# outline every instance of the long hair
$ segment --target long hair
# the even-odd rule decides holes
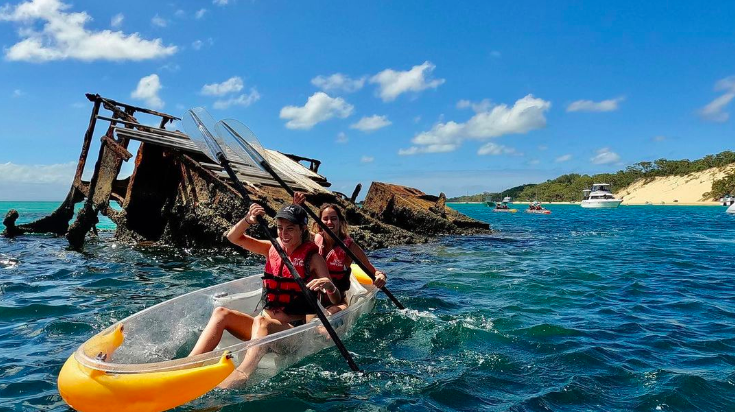
[[[318,217],[320,220],[323,213],[326,209],[330,209],[334,210],[338,218],[340,223],[339,228],[337,235],[342,239],[346,238],[349,233],[349,227],[347,222],[343,211],[340,206],[331,203],[327,203],[322,205],[319,210]],[[319,233],[321,228],[316,221],[312,225],[312,232]]]

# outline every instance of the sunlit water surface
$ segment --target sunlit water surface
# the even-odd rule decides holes
[[[382,297],[373,313],[362,318],[346,344],[366,374],[351,373],[334,348],[311,356],[271,380],[237,391],[215,391],[177,411],[260,411],[291,410],[362,411],[394,410],[629,411],[735,411],[735,218],[716,207],[622,207],[616,210],[586,210],[576,206],[550,206],[552,215],[500,214],[482,205],[452,205],[471,217],[489,222],[497,232],[487,236],[445,237],[431,244],[372,251],[373,262],[389,274],[390,289],[410,310],[398,311]],[[87,243],[84,253],[69,251],[65,239],[33,234],[12,240],[0,238],[0,411],[68,410],[56,390],[56,378],[65,359],[86,339],[112,323],[152,305],[193,290],[262,271],[262,263],[236,255],[153,247],[132,247],[115,242],[108,231]],[[0,213],[16,206],[27,221],[52,211],[57,204],[0,202]]]

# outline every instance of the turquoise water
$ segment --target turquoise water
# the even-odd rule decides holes
[[[6,213],[11,209],[16,209],[19,213],[19,217],[16,222],[16,225],[19,225],[32,222],[48,215],[54,211],[60,206],[61,202],[51,201],[0,201],[0,211],[3,219]],[[115,224],[108,218],[100,214],[97,228],[101,230],[114,230]],[[121,210],[116,202],[110,203],[115,210]],[[75,214],[84,206],[80,203],[76,205]],[[70,223],[74,221],[73,218]]]
[[[309,357],[270,381],[239,391],[211,393],[180,411],[268,411],[281,410],[378,411],[473,410],[515,411],[735,411],[735,219],[719,207],[650,206],[622,207],[616,210],[586,210],[576,206],[550,206],[553,215],[499,214],[482,205],[453,205],[461,212],[490,223],[499,232],[488,236],[445,237],[435,243],[372,252],[374,263],[389,273],[391,290],[410,310],[397,311],[383,298],[374,312],[359,323],[353,337],[344,342],[367,374],[352,374],[334,349]],[[67,250],[65,239],[39,235],[0,240],[0,260],[15,259],[0,270],[0,411],[67,410],[56,390],[55,380],[63,362],[85,339],[113,322],[153,304],[210,284],[259,273],[262,264],[238,255],[119,245],[106,234],[88,243],[83,254]]]

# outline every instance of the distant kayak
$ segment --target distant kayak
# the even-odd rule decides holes
[[[226,378],[242,361],[249,349],[257,349],[266,351],[249,383],[271,377],[306,357],[332,345],[331,341],[318,320],[255,340],[242,341],[226,332],[217,348],[211,352],[186,358],[215,307],[221,306],[257,316],[260,308],[262,280],[260,276],[251,276],[196,291],[164,302],[130,316],[92,337],[68,358],[57,379],[60,395],[71,407],[81,412],[114,411],[163,411],[184,404],[210,391]],[[347,334],[359,317],[373,309],[377,290],[370,279],[357,266],[353,265],[350,288],[346,294],[350,307],[330,317],[330,322],[340,336]]]
[[[516,209],[509,209],[496,208],[492,210],[494,211],[492,212],[501,213],[517,213],[518,210]]]
[[[551,211],[547,209],[535,210],[530,209],[526,209],[525,212],[525,213],[534,214],[544,214],[546,215],[551,214]]]

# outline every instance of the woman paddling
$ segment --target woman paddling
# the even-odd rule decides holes
[[[329,234],[324,232],[315,221],[311,226],[314,234],[314,243],[318,246],[320,255],[325,259],[330,276],[333,282],[339,290],[344,298],[346,292],[350,287],[350,267],[352,260],[348,254],[339,246]],[[379,288],[383,287],[386,283],[387,278],[385,273],[374,268],[362,248],[349,237],[349,229],[342,210],[340,206],[333,204],[325,204],[320,207],[318,215],[321,221],[334,233],[338,236],[369,270],[375,273],[374,285]],[[322,303],[329,313],[333,314],[345,309],[349,303],[344,299],[336,305],[322,299]],[[305,194],[297,191],[294,195],[294,204],[302,205],[305,201]]]
[[[264,310],[256,317],[223,307],[216,308],[203,332],[189,356],[197,355],[213,350],[219,342],[225,330],[241,340],[256,339],[297,326],[304,323],[307,315],[315,313],[270,241],[256,239],[243,233],[250,226],[257,223],[257,216],[265,215],[265,211],[260,205],[253,203],[246,216],[231,228],[225,235],[229,241],[247,250],[267,257],[263,282],[263,298]],[[300,205],[291,205],[283,208],[276,214],[278,241],[289,257],[289,259],[312,293],[321,291],[330,305],[338,304],[343,301],[342,295],[330,278],[325,261],[318,253],[318,247],[310,241],[307,226],[308,217]],[[239,385],[247,381],[263,354],[263,350],[256,348],[248,350],[242,363],[220,386],[225,388]]]

